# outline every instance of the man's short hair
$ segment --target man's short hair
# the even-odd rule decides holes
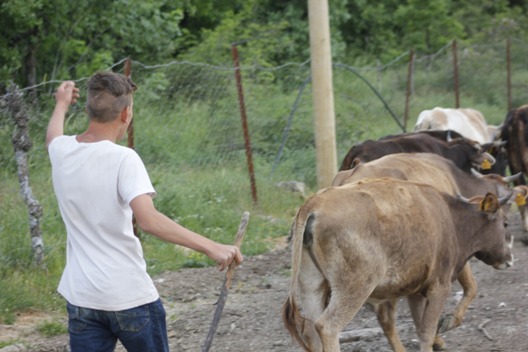
[[[94,74],[89,80],[87,84],[87,111],[89,118],[101,122],[108,122],[114,120],[126,107],[131,105],[133,92],[138,88],[132,80],[124,75],[108,71],[102,71]]]

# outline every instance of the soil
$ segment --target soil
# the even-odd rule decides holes
[[[290,252],[285,243],[277,249],[265,254],[246,258],[243,264],[236,269],[225,307],[210,351],[231,351],[236,352],[259,351],[286,352],[301,350],[284,329],[281,318],[281,307],[287,295],[289,283]],[[478,295],[471,305],[461,326],[442,335],[447,343],[447,350],[454,352],[511,352],[528,351],[528,250],[523,241],[528,237],[522,230],[518,212],[511,212],[510,229],[517,239],[514,243],[515,266],[500,272],[474,259],[470,262],[478,284]],[[219,272],[214,268],[198,268],[165,273],[154,278],[167,311],[167,319],[171,351],[200,351],[210,327],[225,273]],[[21,316],[14,325],[0,326],[0,341],[13,340],[18,344],[2,348],[0,352],[25,351],[47,352],[68,351],[68,334],[47,338],[36,332],[35,325],[45,319],[49,320],[49,314],[30,312]],[[391,349],[382,333],[375,317],[368,307],[363,307],[345,330],[361,330],[367,334],[356,341],[342,343],[340,350],[350,352],[389,352]],[[405,300],[399,303],[397,326],[403,343],[409,352],[420,350],[413,324]],[[461,287],[455,282],[450,299],[446,302],[445,311],[451,311],[461,295]],[[64,318],[55,316],[55,320],[66,322]],[[115,351],[124,351],[123,347],[118,345]]]

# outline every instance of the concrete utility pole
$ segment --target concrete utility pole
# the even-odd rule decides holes
[[[332,66],[330,38],[330,30],[328,14],[328,0],[308,0],[309,27],[311,56],[312,85],[313,97],[317,172],[318,188],[330,187],[337,170],[337,159],[335,135],[335,119],[333,93]]]

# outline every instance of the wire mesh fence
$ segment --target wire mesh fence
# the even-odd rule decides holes
[[[410,52],[403,53],[390,62],[367,65],[354,65],[344,62],[335,62],[333,67],[338,157],[342,157],[352,145],[366,138],[377,138],[385,134],[411,130],[419,111],[437,106],[454,107],[458,100],[461,107],[473,107],[483,112],[491,123],[500,123],[510,107],[516,107],[528,101],[526,58],[528,53],[528,47],[522,40],[512,39],[508,45],[505,41],[468,46],[458,44],[455,52],[451,42],[433,55],[421,56],[415,53],[410,63]],[[245,163],[245,146],[241,122],[241,110],[233,63],[227,62],[223,66],[177,61],[153,65],[137,62],[132,59],[131,73],[139,88],[135,98],[135,146],[150,163],[166,162],[176,165],[182,164],[199,167],[219,165],[234,161]],[[244,57],[244,47],[240,45],[240,70],[252,153],[255,157],[261,173],[272,174],[288,161],[299,157],[299,151],[314,149],[310,71],[310,62],[288,63],[275,67],[263,67],[243,65],[251,59]],[[46,124],[54,102],[52,93],[60,81],[53,80],[20,89],[30,110],[31,131],[37,147],[42,140]],[[8,111],[2,98],[1,146],[0,167],[9,169],[14,167],[10,137],[12,126],[6,116]],[[86,125],[83,97],[71,111],[66,122],[66,133],[77,133]],[[305,157],[297,163],[292,161],[288,166],[292,171],[303,167],[309,180],[314,181],[309,165],[315,158]],[[100,68],[123,72],[125,59],[111,66]],[[73,79],[84,93],[88,77],[78,77]],[[458,63],[454,67],[454,54]]]

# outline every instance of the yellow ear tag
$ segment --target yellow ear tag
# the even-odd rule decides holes
[[[484,170],[489,170],[491,168],[491,164],[486,158],[481,164],[481,168]]]
[[[517,206],[521,206],[526,205],[526,201],[524,197],[519,193],[518,192],[515,198],[515,202]]]

